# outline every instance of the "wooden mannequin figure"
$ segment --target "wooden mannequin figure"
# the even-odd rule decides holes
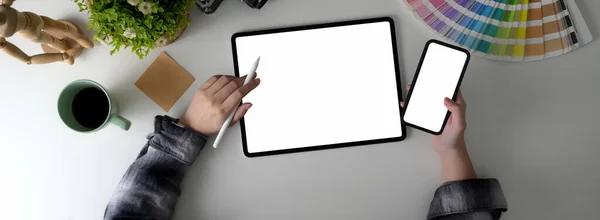
[[[38,15],[30,12],[20,12],[10,7],[15,0],[0,0],[0,50],[11,56],[28,64],[43,64],[63,61],[69,64],[73,64],[75,58],[77,58],[84,48],[93,48],[93,44],[92,40],[82,34],[78,28],[70,22],[63,20],[57,21],[47,17]],[[4,39],[14,35],[15,33],[36,43],[40,43],[45,53],[32,56],[26,54],[16,46],[12,44]]]

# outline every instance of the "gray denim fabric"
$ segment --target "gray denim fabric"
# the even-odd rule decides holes
[[[431,220],[435,219],[452,220],[469,220],[473,219],[482,220],[495,220],[500,219],[501,213],[507,211],[507,203],[499,182],[495,179],[474,179],[472,180],[467,180],[448,182],[441,185],[434,194],[434,197],[431,203],[427,219]]]
[[[155,132],[149,136],[149,140],[137,158],[123,176],[106,208],[104,219],[108,220],[127,219],[148,219],[157,220],[170,219],[177,201],[180,195],[180,184],[189,166],[193,163],[206,142],[206,138],[190,129],[182,127],[176,124],[177,121],[167,116],[157,116],[155,120]]]
[[[149,136],[149,140],[136,159],[123,176],[106,208],[104,218],[106,220],[137,220],[141,219],[156,220],[167,220],[171,218],[176,203],[181,192],[180,184],[189,166],[194,162],[200,151],[206,143],[206,138],[190,129],[179,126],[176,120],[167,116],[157,116],[155,120],[155,132]],[[469,220],[473,219],[482,220],[494,220],[500,218],[500,213],[507,210],[506,203],[498,181],[493,179],[469,180],[445,183],[436,190],[427,219],[456,220]]]

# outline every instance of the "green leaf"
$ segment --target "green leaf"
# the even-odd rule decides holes
[[[194,0],[143,0],[146,2],[150,2],[154,4],[152,9],[153,13],[145,16],[134,6],[129,5],[125,0],[94,0],[94,3],[88,7],[86,0],[73,0],[77,5],[80,11],[86,11],[89,15],[89,24],[88,28],[96,31],[94,39],[104,39],[108,37],[112,38],[110,44],[113,48],[110,53],[114,54],[122,48],[130,48],[141,59],[148,55],[154,48],[154,42],[165,34],[169,34],[171,38],[181,28],[189,23],[189,19],[183,15],[189,14],[190,6],[193,6]],[[127,28],[134,28],[136,31],[136,38],[130,39],[123,36],[123,34]]]

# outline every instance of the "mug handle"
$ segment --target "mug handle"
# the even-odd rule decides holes
[[[131,126],[131,122],[123,117],[117,114],[111,114],[109,121],[111,123],[117,126],[126,131],[129,130],[130,126]]]

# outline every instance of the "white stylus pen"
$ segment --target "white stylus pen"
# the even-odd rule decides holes
[[[227,129],[230,125],[235,113],[237,110],[239,106],[236,106],[230,114],[222,126],[213,144],[214,149],[215,147],[216,149],[218,145],[223,136]],[[250,69],[243,84],[244,85],[248,84],[254,77],[259,64],[260,58],[260,56],[259,56]]]

